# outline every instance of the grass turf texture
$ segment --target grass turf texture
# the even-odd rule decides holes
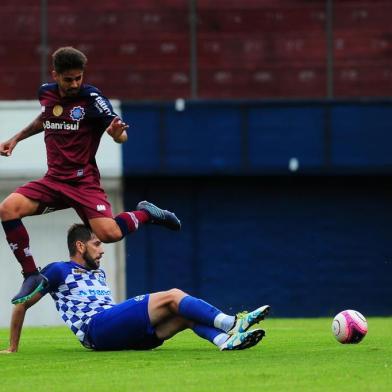
[[[259,324],[266,330],[266,337],[259,345],[248,350],[232,352],[219,352],[215,347],[188,331],[179,334],[160,348],[152,351],[94,352],[84,349],[66,327],[48,328],[25,328],[19,354],[0,355],[1,391],[16,391],[112,391],[187,391],[302,391],[378,391],[392,391],[392,318],[368,318],[369,333],[359,345],[343,345],[336,342],[331,333],[331,319],[275,319],[271,318]],[[8,331],[1,328],[0,335],[2,349],[7,345]]]

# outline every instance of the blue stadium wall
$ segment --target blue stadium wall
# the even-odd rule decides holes
[[[388,101],[324,102],[264,102],[246,101],[208,102],[186,102],[185,110],[177,111],[171,103],[123,103],[123,118],[131,124],[130,139],[123,147],[125,207],[130,211],[142,199],[150,200],[176,212],[184,224],[181,232],[171,232],[159,227],[147,226],[127,239],[127,296],[178,287],[203,298],[230,312],[253,308],[264,303],[272,304],[275,316],[327,316],[347,308],[354,308],[368,315],[392,315],[392,262],[391,239],[392,215],[392,187],[390,175],[392,171],[392,103]],[[291,166],[293,160],[299,165],[297,170]]]

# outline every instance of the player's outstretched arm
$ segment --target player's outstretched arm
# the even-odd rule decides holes
[[[42,122],[41,113],[35,120],[23,129],[8,140],[0,144],[0,155],[9,157],[11,155],[13,150],[18,142],[43,131],[43,126]]]
[[[32,299],[23,303],[15,305],[12,313],[10,329],[10,339],[9,346],[7,349],[0,351],[0,354],[7,354],[14,353],[18,351],[21,334],[25,316],[27,309],[33,305],[41,299],[43,295],[41,293],[37,293]]]
[[[122,143],[126,142],[128,138],[126,130],[130,127],[128,125],[122,121],[119,117],[115,117],[112,121],[111,123],[106,130],[107,133],[112,137],[114,141],[118,143]]]

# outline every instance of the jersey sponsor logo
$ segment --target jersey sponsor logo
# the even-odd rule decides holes
[[[86,290],[79,290],[79,295],[82,296],[110,296],[111,294],[111,290],[99,289],[90,289]]]
[[[51,122],[47,120],[43,122],[43,128],[46,130],[68,130],[75,131],[79,129],[79,122],[75,123],[69,123],[64,121],[62,122]]]
[[[95,99],[95,101],[94,105],[100,113],[104,113],[108,115],[114,115],[106,102],[101,96],[97,96]]]
[[[60,105],[55,105],[53,108],[53,115],[57,117],[61,116],[61,115],[63,112],[63,107]]]
[[[97,205],[96,207],[97,211],[104,211],[106,210],[106,206],[104,205]]]
[[[70,116],[72,120],[79,122],[80,121],[84,118],[85,114],[84,108],[80,107],[82,106],[79,106],[72,108],[70,112]]]

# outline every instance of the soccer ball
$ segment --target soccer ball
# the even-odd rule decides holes
[[[332,325],[332,330],[333,334],[338,341],[343,344],[355,344],[360,342],[366,335],[368,331],[368,327],[367,322],[365,318],[362,314],[357,311],[353,310],[346,310],[337,314],[334,319]]]

